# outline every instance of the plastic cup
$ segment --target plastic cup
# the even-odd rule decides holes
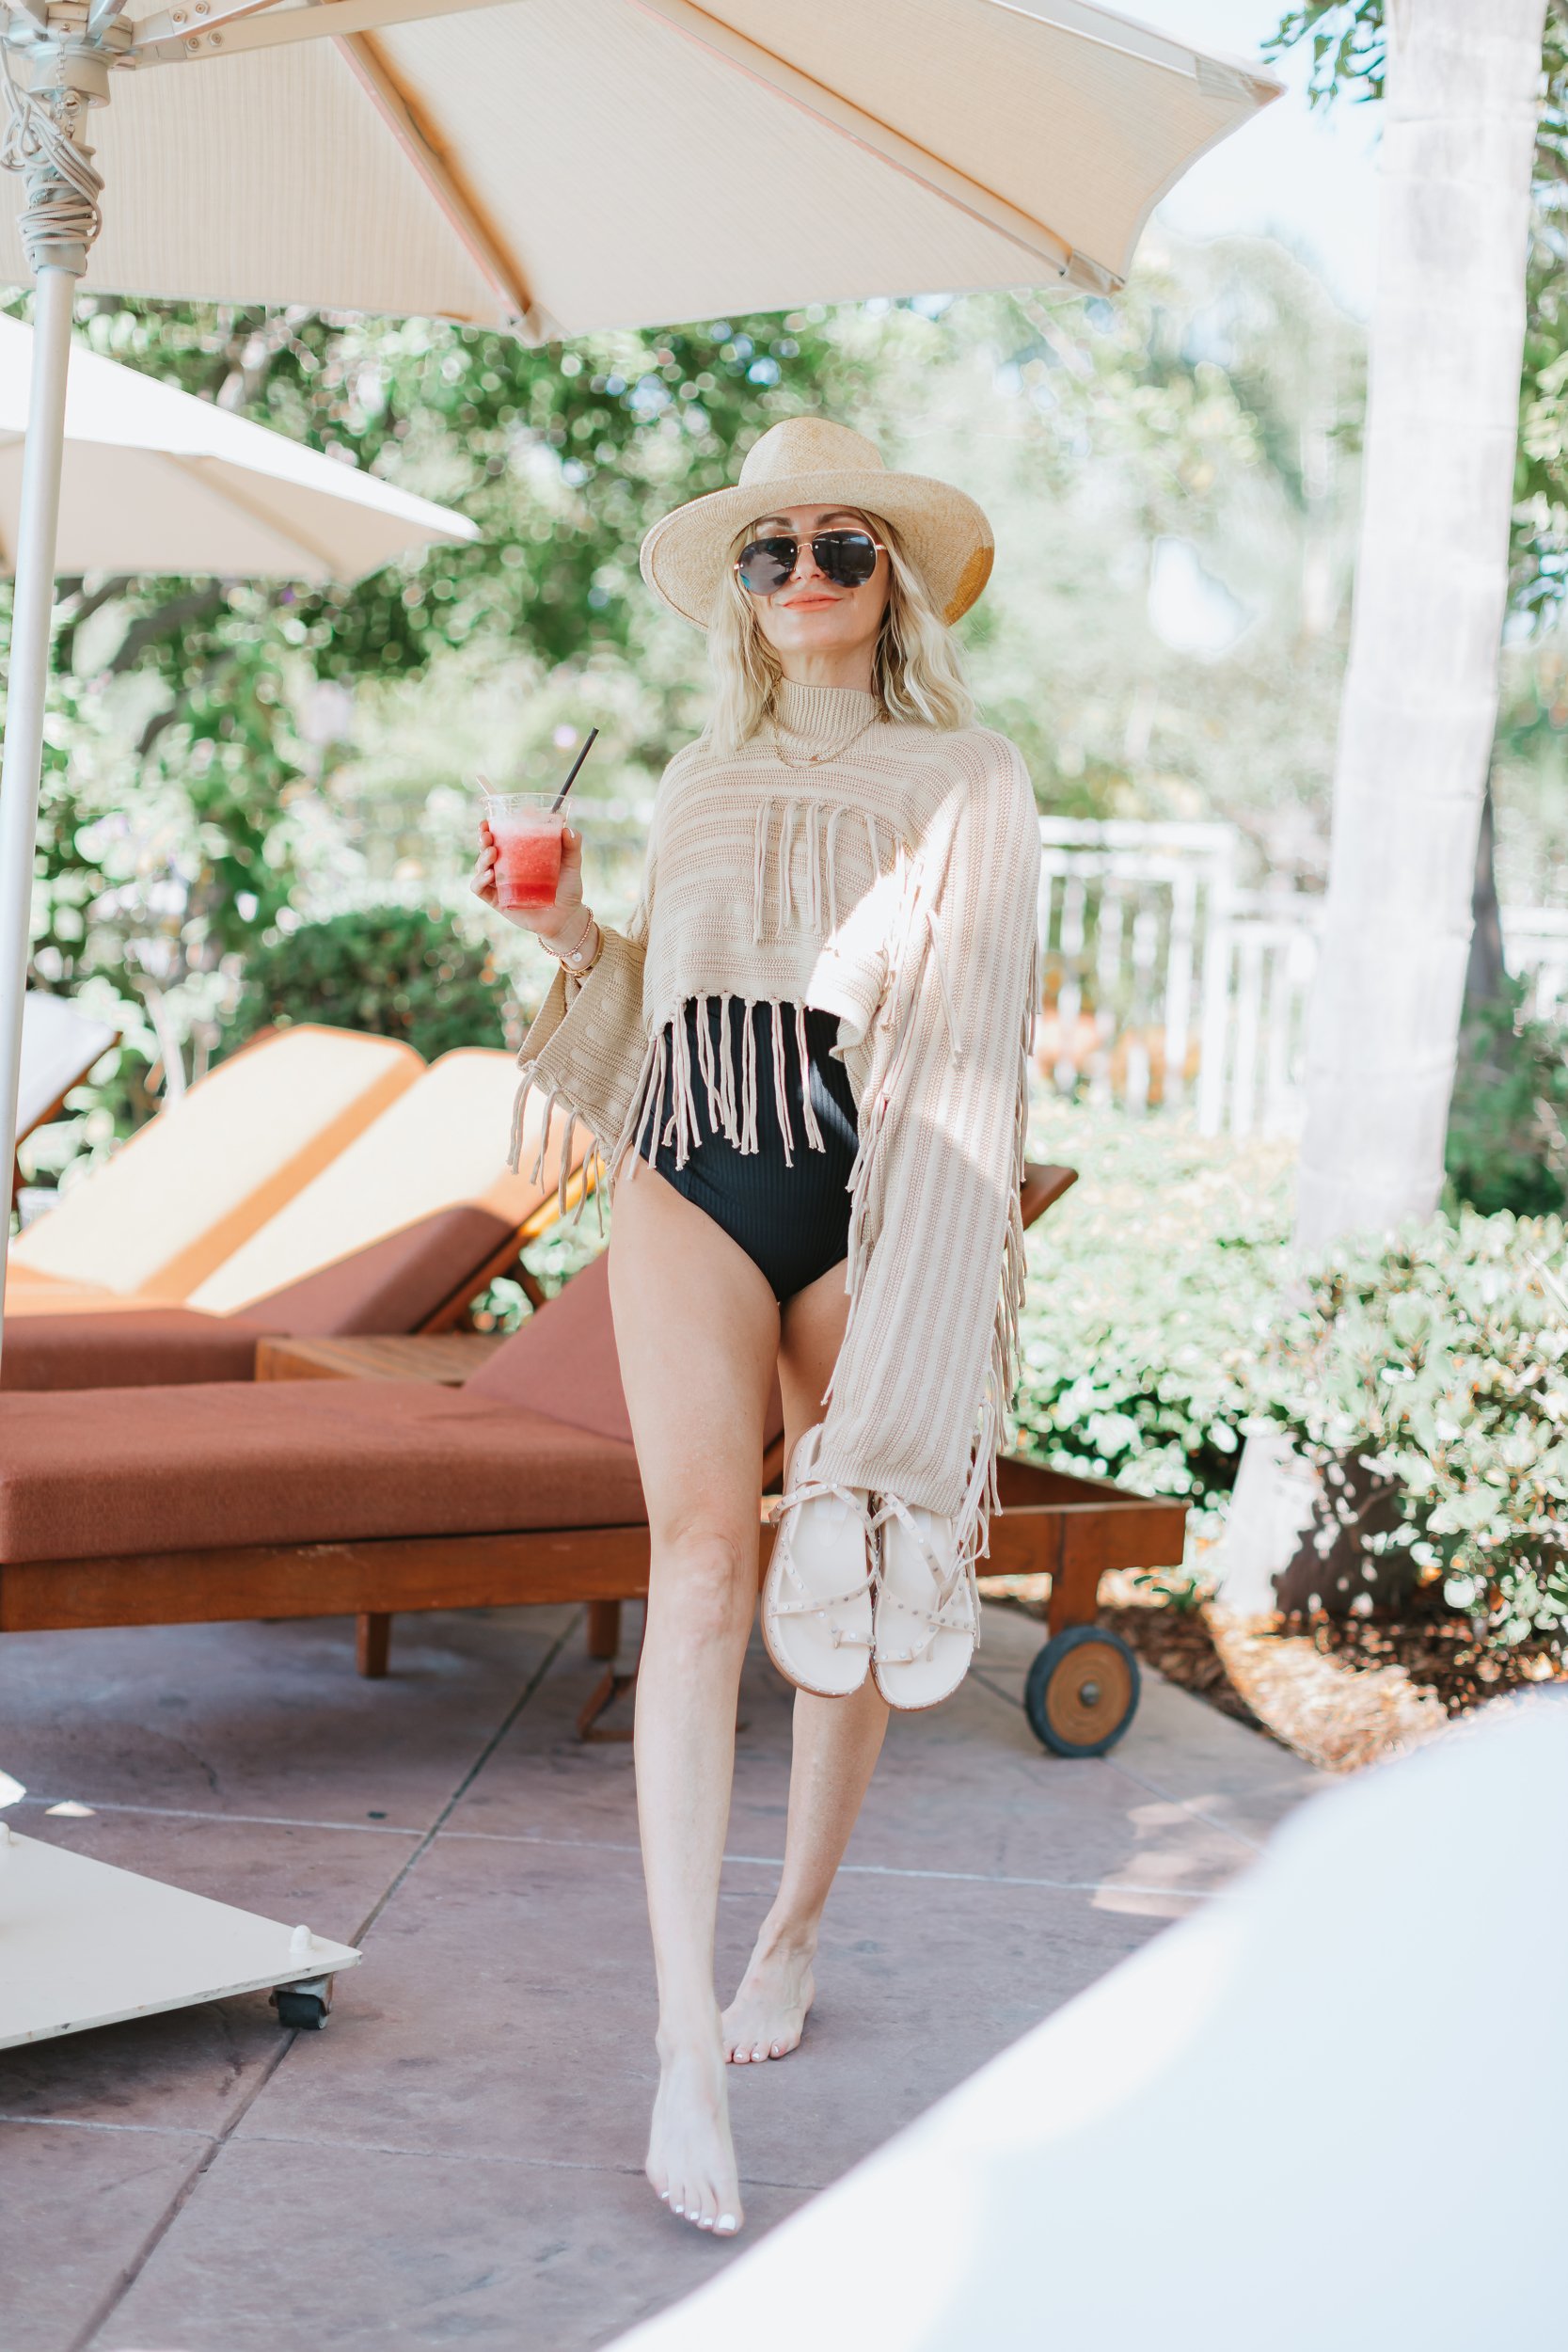
[[[486,794],[483,811],[498,850],[495,874],[498,907],[506,911],[546,908],[555,902],[561,869],[563,832],[567,819],[564,810],[553,809],[551,793]]]

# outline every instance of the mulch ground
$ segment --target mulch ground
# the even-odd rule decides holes
[[[1568,1668],[1540,1648],[1501,1652],[1481,1642],[1468,1622],[1436,1607],[1401,1618],[1239,1618],[1211,1604],[1181,1609],[1138,1586],[1131,1576],[1111,1575],[1102,1580],[1101,1621],[1162,1675],[1226,1713],[1262,1730],[1324,1771],[1345,1772],[1418,1745],[1450,1721],[1504,1693],[1568,1675]],[[1038,1617],[1045,1615],[1046,1579],[989,1579],[985,1589]]]

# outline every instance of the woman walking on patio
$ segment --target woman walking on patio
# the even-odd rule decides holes
[[[950,1694],[967,1671],[979,1626],[975,1579],[1010,1387],[1023,1265],[1020,1203],[1039,846],[1032,790],[1017,750],[976,725],[948,629],[983,589],[992,537],[981,510],[949,485],[886,470],[873,443],[811,418],[776,425],[750,452],[737,487],[692,501],[658,522],[642,545],[643,576],[665,603],[708,631],[717,692],[708,728],[669,764],[655,805],[641,900],[625,933],[598,923],[581,898],[580,845],[570,840],[555,905],[519,915],[562,965],[520,1057],[525,1080],[589,1127],[615,1187],[610,1278],[617,1343],[651,1527],[651,1581],[637,1705],[635,1772],[657,1981],[660,2074],[646,2169],[671,2208],[701,2228],[732,2233],[742,2218],[723,2065],[784,2056],[801,2039],[822,1911],[881,1746],[890,1708],[925,1708]],[[784,1396],[787,1473],[761,1607],[768,1651],[798,1690],[786,1847],[780,1888],[734,2002],[721,2016],[713,1984],[715,1921],[732,1783],[738,1677],[756,1607],[758,1471],[774,1370]],[[494,904],[494,850],[486,838],[473,886]]]

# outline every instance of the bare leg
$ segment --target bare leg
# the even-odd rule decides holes
[[[722,2019],[724,2053],[734,2063],[754,2062],[784,2056],[798,2046],[815,1993],[814,1968],[821,1915],[877,1762],[888,1721],[888,1708],[869,1678],[851,1698],[832,1700],[800,1692],[795,1699],[793,1756],[784,1870],[778,1893],[761,1930],[740,1987]],[[841,1344],[848,1307],[840,1266],[788,1301],[784,1311],[779,1368],[785,1410],[787,1449],[823,1415],[821,1401]]]
[[[610,1278],[618,1350],[649,1516],[652,1559],[646,1630],[639,1676],[635,1751],[640,1825],[657,1983],[659,2078],[647,2158],[648,2178],[674,2211],[703,2229],[736,2230],[742,2217],[729,2123],[713,1965],[720,1870],[730,1806],[738,1680],[757,1597],[759,1469],[769,1377],[778,1344],[778,1308],[758,1269],[721,1228],[644,1166],[618,1184]]]

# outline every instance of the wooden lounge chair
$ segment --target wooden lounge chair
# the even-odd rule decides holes
[[[385,1673],[391,1617],[402,1611],[587,1602],[591,1654],[614,1657],[620,1603],[647,1592],[648,1534],[609,1311],[607,1262],[601,1257],[457,1389],[416,1382],[278,1382],[85,1391],[69,1401],[34,1393],[0,1396],[0,1633],[126,1624],[341,1615],[357,1619],[360,1671]],[[1126,1496],[1102,1483],[1059,1476],[1021,1462],[1004,1465],[1006,1513],[993,1530],[990,1570],[1053,1573],[1052,1634],[1090,1628],[1102,1568],[1172,1564],[1180,1558],[1183,1505]],[[1070,1753],[1111,1744],[1136,1704],[1136,1669],[1126,1691],[1101,1661],[1094,1702],[1057,1711]],[[1071,1170],[1033,1171],[1028,1204],[1037,1214],[1073,1181]],[[776,1400],[759,1486],[779,1468],[782,1420]]]
[[[304,1025],[260,1038],[191,1088],[182,1101],[159,1112],[106,1162],[93,1170],[12,1244],[6,1306],[10,1315],[126,1300],[181,1303],[420,1075],[424,1064],[409,1046],[383,1038]]]
[[[523,1242],[556,1216],[556,1188],[502,1169],[517,1076],[510,1057],[499,1051],[465,1048],[438,1058],[177,1303],[155,1296],[89,1298],[59,1284],[31,1300],[7,1332],[0,1374],[8,1389],[81,1389],[248,1379],[260,1338],[410,1333],[449,1327],[486,1282],[513,1263]],[[525,1169],[540,1137],[538,1113],[525,1136]]]
[[[19,1143],[58,1116],[71,1091],[86,1080],[95,1064],[119,1041],[119,1032],[112,1025],[84,1015],[70,999],[33,989],[24,997],[16,1138]],[[20,1187],[20,1171],[13,1168],[12,1200]]]

